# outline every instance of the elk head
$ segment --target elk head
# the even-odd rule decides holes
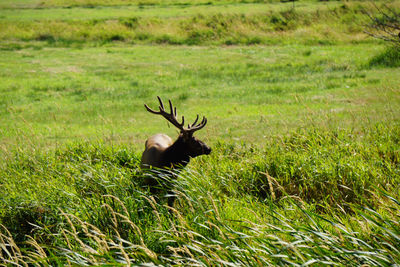
[[[171,167],[173,168],[179,165],[184,166],[189,162],[190,158],[205,154],[206,155],[210,154],[211,148],[204,143],[193,136],[193,133],[201,129],[206,125],[207,121],[205,117],[199,122],[199,115],[197,115],[196,120],[191,124],[186,127],[184,127],[185,120],[183,115],[180,123],[179,121],[178,123],[176,106],[174,108],[170,99],[169,102],[169,113],[165,111],[164,105],[160,97],[157,96],[159,103],[159,111],[155,111],[145,104],[145,108],[150,112],[154,114],[163,116],[170,123],[180,130],[180,133],[177,140],[174,143],[167,135],[159,134],[149,138],[146,142],[146,147],[142,157],[142,166],[144,165],[152,166],[160,168]]]

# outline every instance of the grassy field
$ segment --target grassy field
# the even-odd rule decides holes
[[[213,45],[295,44],[318,45],[322,44],[365,43],[372,42],[362,33],[363,25],[369,20],[364,13],[377,11],[371,3],[360,1],[343,2],[337,1],[320,2],[314,1],[298,1],[293,8],[292,3],[283,3],[275,1],[271,3],[253,2],[245,3],[212,1],[205,5],[200,3],[196,4],[136,4],[120,6],[97,6],[90,8],[86,6],[87,1],[80,1],[81,5],[65,6],[33,7],[26,0],[26,6],[16,8],[11,4],[2,9],[0,16],[0,37],[3,49],[11,49],[21,47],[41,47],[37,42],[50,44],[54,46],[65,46],[103,45],[107,43],[121,42],[132,44]],[[394,8],[399,8],[399,1],[394,1],[389,5]],[[51,0],[42,3],[51,4]]]
[[[277,265],[371,265],[392,266],[400,263],[400,82],[400,51],[366,35],[362,29],[368,20],[363,11],[377,12],[368,1],[297,1],[293,4],[276,1],[129,1],[85,0],[65,1],[8,0],[0,2],[0,265],[100,265],[125,266],[130,264],[254,266]],[[144,173],[139,167],[140,157],[147,137],[160,131],[176,137],[178,132],[161,119],[145,111],[143,104],[156,105],[156,95],[173,101],[180,113],[190,120],[198,114],[208,117],[208,125],[196,135],[213,148],[212,155],[195,158],[173,183],[178,198],[173,209],[167,207],[166,192],[153,196],[142,182],[149,175],[169,180],[164,174]],[[397,10],[400,6],[400,0],[386,3]]]

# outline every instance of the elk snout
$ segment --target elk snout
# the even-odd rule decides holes
[[[209,155],[211,153],[212,149],[210,147],[206,146],[203,148],[203,152],[205,155]]]

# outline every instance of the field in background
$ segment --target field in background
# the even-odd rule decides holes
[[[225,45],[286,44],[305,44],[309,45],[372,42],[363,32],[363,25],[369,21],[364,12],[376,12],[376,8],[371,3],[363,1],[352,1],[348,2],[334,1],[321,2],[315,1],[299,1],[294,4],[275,1],[264,3],[259,1],[240,3],[233,1],[218,1],[200,2],[196,4],[172,3],[159,3],[133,2],[129,5],[109,5],[91,6],[90,1],[63,2],[51,1],[36,3],[26,1],[18,5],[5,2],[0,17],[0,37],[2,49],[14,49],[24,47],[40,48],[43,43],[53,46],[74,46],[101,45],[118,42],[133,44]],[[399,8],[399,1],[392,1],[389,6]]]
[[[26,49],[15,51],[3,51],[0,61],[2,65],[1,91],[2,123],[8,127],[2,127],[2,145],[19,144],[23,140],[31,140],[35,144],[52,145],[76,140],[101,138],[117,142],[142,144],[147,135],[161,130],[175,136],[175,129],[168,129],[163,121],[146,112],[142,104],[156,105],[156,95],[171,99],[187,117],[193,119],[197,113],[207,115],[210,123],[200,135],[214,142],[218,140],[250,142],[261,146],[271,134],[285,133],[298,127],[359,127],[366,123],[398,119],[397,68],[372,68],[368,65],[371,58],[382,50],[382,46],[348,45],[323,47],[298,45],[294,46],[250,47],[152,47],[146,46],[86,48],[79,49],[61,48]]]
[[[400,157],[400,55],[398,51],[365,35],[363,25],[369,21],[363,12],[377,12],[369,1],[297,1],[293,4],[276,1],[115,1],[99,0],[53,1],[20,0],[0,2],[0,225],[0,264],[106,264],[119,265],[147,263],[179,265],[262,265],[293,264],[392,265],[400,262],[400,215],[399,211]],[[212,155],[194,159],[174,183],[179,197],[174,210],[168,210],[164,197],[151,195],[141,182],[145,176],[139,168],[140,156],[146,137],[161,131],[175,137],[178,132],[161,119],[145,111],[143,103],[156,107],[156,95],[173,101],[180,113],[190,120],[198,114],[208,117],[208,125],[196,135],[214,148]],[[388,5],[399,9],[400,1],[389,1]]]

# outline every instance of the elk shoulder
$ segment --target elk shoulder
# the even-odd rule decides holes
[[[173,144],[173,140],[167,135],[161,133],[152,136],[146,141],[145,145],[145,149],[142,155],[141,163],[141,167],[143,168],[147,168],[151,166],[158,168],[163,168],[162,164],[163,160],[162,156],[164,151]]]

